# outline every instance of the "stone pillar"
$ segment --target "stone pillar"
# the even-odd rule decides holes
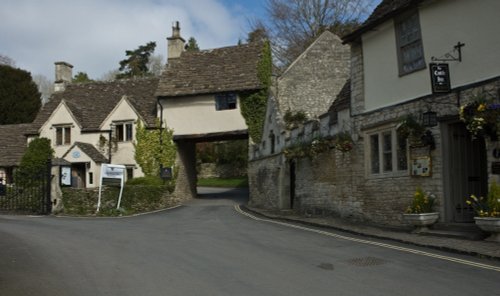
[[[176,141],[177,147],[177,156],[176,165],[178,168],[178,173],[176,181],[176,186],[175,190],[174,195],[181,200],[185,200],[193,198],[196,198],[197,194],[196,186],[197,182],[196,161],[196,146],[194,142]]]
[[[61,61],[59,62],[55,62],[55,75],[54,90],[55,92],[64,91],[67,84],[71,83],[72,79],[72,70],[73,66],[71,64]]]

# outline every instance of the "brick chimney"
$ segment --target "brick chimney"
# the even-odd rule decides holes
[[[168,60],[179,58],[181,54],[184,49],[185,41],[180,35],[180,28],[179,23],[177,20],[172,28],[172,37],[167,37],[168,51],[168,55],[167,53]]]
[[[64,91],[67,84],[71,83],[72,79],[72,70],[73,66],[70,64],[66,62],[61,61],[59,62],[55,62],[55,75],[54,90],[55,92]]]

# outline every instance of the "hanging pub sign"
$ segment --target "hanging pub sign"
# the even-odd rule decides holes
[[[451,85],[449,71],[449,65],[445,63],[431,63],[429,64],[431,78],[432,92],[433,94],[448,93],[451,91]]]

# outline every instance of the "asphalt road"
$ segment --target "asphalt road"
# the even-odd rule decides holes
[[[331,236],[317,230],[313,232],[253,219],[235,210],[235,204],[245,202],[245,192],[235,191],[217,192],[213,190],[201,189],[206,194],[182,207],[158,213],[126,218],[75,218],[0,216],[0,296],[21,295],[404,295],[500,295],[500,263],[427,250],[423,251],[448,257],[435,258],[365,243],[363,238],[341,234],[361,241],[355,241]],[[482,263],[498,269],[494,270],[473,264]],[[467,262],[454,262],[449,259],[465,259]]]

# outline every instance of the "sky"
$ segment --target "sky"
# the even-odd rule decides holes
[[[64,61],[74,65],[73,73],[86,72],[92,79],[99,79],[106,73],[119,67],[119,61],[125,59],[125,50],[132,50],[151,41],[155,41],[157,45],[155,53],[167,57],[166,38],[171,36],[173,22],[180,21],[181,34],[186,40],[192,36],[196,38],[200,48],[205,49],[234,45],[241,39],[245,40],[251,18],[262,17],[264,11],[263,4],[265,0],[246,0],[242,1],[220,0],[57,0],[2,0],[0,7],[0,54],[8,56],[15,61],[16,67],[29,71],[34,75],[41,74],[52,80],[54,79],[54,61]]]
[[[105,74],[120,67],[118,62],[126,58],[125,51],[134,49],[151,41],[156,41],[156,55],[167,56],[166,38],[171,36],[173,22],[180,21],[181,35],[185,39],[195,37],[201,49],[207,49],[233,45],[246,38],[251,20],[265,17],[265,0],[41,0],[2,0],[0,7],[0,54],[8,56],[15,61],[16,67],[29,71],[33,75],[45,75],[50,81],[54,79],[54,61],[64,61],[74,65],[73,74],[84,71],[93,79],[100,79]]]

